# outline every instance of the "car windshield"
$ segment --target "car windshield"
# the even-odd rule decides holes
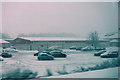
[[[60,54],[62,52],[51,52],[54,54],[55,53],[56,54]]]
[[[105,55],[111,52],[109,51],[107,51],[103,54]]]
[[[41,54],[41,56],[47,56],[47,54]]]
[[[115,51],[113,51],[108,54],[117,54],[119,52]]]
[[[104,50],[100,51],[98,52],[107,52]]]

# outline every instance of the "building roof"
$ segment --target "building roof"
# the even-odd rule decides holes
[[[77,41],[82,40],[88,40],[84,38],[69,38],[57,37],[19,37],[26,40],[35,41],[69,41],[67,40],[72,41],[74,41],[79,40]]]
[[[5,39],[0,39],[0,43],[8,43],[10,42],[3,40]]]
[[[85,41],[89,39],[86,38],[72,38],[58,37],[19,37],[19,38],[32,41]],[[108,40],[104,40],[100,39],[100,41],[106,41]]]
[[[118,37],[118,33],[115,33],[111,35],[107,35],[103,38],[113,39],[116,38],[120,38]]]
[[[117,40],[112,40],[109,42],[120,42]]]

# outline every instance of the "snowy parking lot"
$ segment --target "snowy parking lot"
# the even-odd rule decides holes
[[[16,65],[13,67],[17,66],[16,67],[22,66],[20,65],[25,66],[22,68],[26,68],[25,67],[33,71],[38,72],[38,76],[43,76],[43,77],[47,75],[47,72],[49,69],[53,76],[54,75],[60,75],[59,73],[62,71],[66,71],[68,73],[73,73],[81,68],[81,67],[86,68],[94,66],[98,64],[100,64],[105,61],[108,61],[113,60],[113,58],[106,58],[95,57],[94,55],[94,51],[88,52],[84,52],[72,50],[64,50],[67,55],[67,58],[55,58],[55,59],[51,61],[47,60],[49,61],[39,61],[37,60],[37,56],[34,56],[34,53],[38,51],[19,51],[16,53],[12,53],[13,57],[12,58],[8,58],[4,59],[4,61],[2,63],[3,69],[2,67],[3,72],[6,71],[8,70],[6,69],[11,69],[12,65]],[[115,57],[114,60],[115,59],[116,59]]]

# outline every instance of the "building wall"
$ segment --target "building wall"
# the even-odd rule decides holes
[[[109,41],[102,41],[100,42],[98,47],[109,47]]]
[[[58,46],[62,48],[62,49],[66,49],[72,46],[83,47],[87,46],[87,42],[85,41],[37,41],[39,42],[34,42],[30,45],[32,45],[32,49],[37,49],[37,48],[42,46],[43,48],[47,48],[53,46]]]
[[[13,44],[11,45],[17,48],[15,49],[26,50],[30,50],[30,44]]]
[[[10,43],[1,43],[0,46],[2,48],[7,48],[11,46]]]
[[[11,44],[14,46],[18,49],[27,50],[38,50],[39,48],[46,49],[52,46],[58,46],[62,48],[63,49],[67,49],[71,47],[71,46],[82,47],[88,46],[88,41],[33,41],[32,43],[28,44]],[[100,42],[99,47],[107,47],[109,45],[108,42]]]
[[[120,43],[116,42],[111,42],[110,45],[112,47],[120,47]]]

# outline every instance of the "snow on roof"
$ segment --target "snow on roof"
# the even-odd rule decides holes
[[[114,33],[116,34],[109,36],[105,36],[105,38],[118,38],[118,33]]]
[[[110,38],[118,38],[118,34],[116,32],[116,34],[109,37]]]
[[[32,41],[72,41],[76,40],[74,41],[79,40],[88,40],[84,38],[67,38],[55,37],[20,37],[20,38]]]
[[[118,42],[118,40],[112,40],[109,42]]]
[[[10,42],[3,40],[5,39],[0,39],[0,43],[8,43]]]

